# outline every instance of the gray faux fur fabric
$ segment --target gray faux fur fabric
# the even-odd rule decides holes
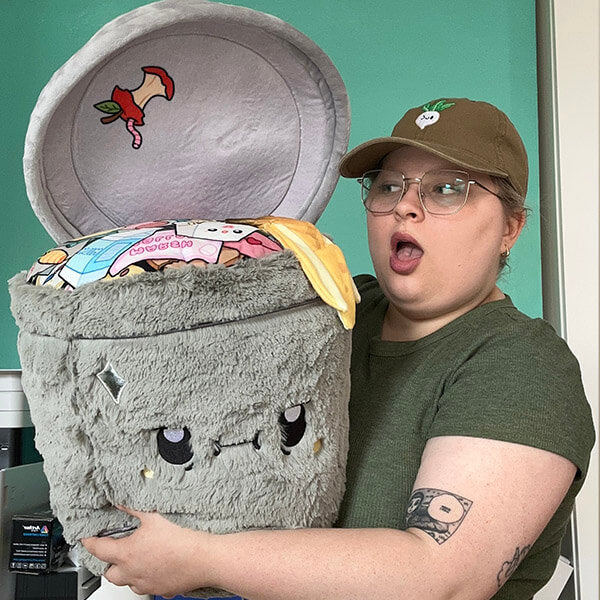
[[[22,363],[22,380],[36,428],[36,445],[44,458],[53,510],[63,524],[68,543],[123,524],[128,519],[113,507],[119,505],[161,513],[179,525],[221,533],[251,528],[288,528],[330,526],[334,521],[344,489],[348,423],[350,332],[344,329],[335,310],[324,303],[313,290],[292,253],[287,251],[259,259],[243,261],[229,268],[220,265],[169,270],[89,284],[69,292],[26,284],[23,272],[10,280],[13,313],[20,329],[18,345]],[[107,567],[83,551],[82,562],[96,574]]]

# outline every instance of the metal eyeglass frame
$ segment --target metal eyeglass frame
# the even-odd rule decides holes
[[[378,215],[391,214],[407,192],[409,187],[413,183],[418,183],[418,195],[421,206],[425,212],[439,216],[453,215],[459,212],[465,205],[467,201],[471,185],[477,185],[498,198],[498,194],[474,179],[471,179],[468,172],[464,171],[449,169],[433,169],[424,173],[422,177],[418,178],[408,178],[400,171],[394,171],[390,169],[375,169],[365,172],[357,181],[361,187],[361,200],[367,211]],[[458,173],[466,175],[467,183],[467,188],[464,199],[461,205],[452,212],[439,213],[431,211],[425,206],[421,189],[421,184],[422,180],[427,174],[432,172],[441,172]],[[366,206],[366,202],[368,195],[368,190],[364,187],[363,182],[367,174],[384,171],[391,171],[402,176],[403,188],[399,196],[391,209],[386,211],[376,211],[372,210]],[[367,191],[366,197],[363,197],[363,191]]]

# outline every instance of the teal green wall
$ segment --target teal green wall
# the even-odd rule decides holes
[[[530,158],[531,177],[528,202],[533,211],[527,228],[511,256],[511,271],[501,279],[501,287],[512,296],[517,306],[532,316],[541,315],[541,280],[538,215],[537,106],[534,0],[428,0],[385,0],[377,2],[362,0],[246,0],[231,2],[276,15],[295,26],[321,46],[337,66],[347,86],[352,108],[351,147],[374,136],[387,135],[405,109],[438,97],[467,97],[493,102],[508,113],[523,136]],[[21,163],[23,143],[30,113],[40,91],[52,74],[107,21],[146,2],[142,0],[0,0],[0,54],[3,66],[2,105],[2,221],[0,279],[3,283],[16,272],[26,268],[53,243],[32,212],[24,188]],[[343,250],[353,273],[371,271],[364,230],[364,216],[355,181],[341,181],[319,224],[322,231],[332,234]],[[9,311],[9,299],[5,283],[0,284],[0,368],[17,368],[16,329]]]

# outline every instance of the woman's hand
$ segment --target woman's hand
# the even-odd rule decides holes
[[[110,564],[104,575],[108,581],[118,586],[128,585],[135,594],[154,594],[170,597],[202,587],[211,586],[201,560],[208,550],[211,534],[182,528],[172,523],[158,513],[148,513],[120,507],[123,511],[139,519],[141,524],[136,531],[127,537],[119,539],[93,537],[80,540],[85,548],[96,557]]]

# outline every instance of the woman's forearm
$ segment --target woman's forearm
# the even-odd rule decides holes
[[[212,585],[254,600],[362,599],[381,596],[393,598],[426,598],[430,600],[453,597],[452,577],[448,577],[441,564],[436,571],[432,563],[437,544],[408,532],[383,529],[310,529],[312,530],[253,531],[217,536],[213,536],[210,542],[210,570],[207,574]],[[443,580],[444,591],[439,584]]]

